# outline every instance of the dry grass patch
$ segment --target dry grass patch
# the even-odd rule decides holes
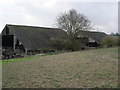
[[[42,56],[38,56],[30,60],[26,60],[14,62],[11,62],[7,64],[3,64],[3,87],[12,88],[27,88],[25,87],[32,88],[62,88],[60,87],[65,88],[63,87],[73,88],[77,87],[78,88],[82,88],[86,87],[88,88],[99,87],[103,87],[108,88],[113,87],[113,88],[117,87],[118,81],[117,83],[118,77],[118,48],[109,48],[107,49],[100,49],[85,51],[75,52],[46,56],[40,57]]]

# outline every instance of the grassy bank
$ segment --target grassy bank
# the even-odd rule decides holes
[[[3,87],[12,88],[27,88],[25,87],[32,88],[43,88],[41,87],[48,88],[67,88],[65,87],[72,88],[85,88],[101,87],[108,88],[113,87],[113,88],[117,87],[118,71],[118,48],[109,48],[105,49],[99,49],[84,51],[67,53],[51,55],[41,56],[36,56],[28,58],[27,56],[25,60],[19,60],[14,62],[10,62],[7,64],[3,64]]]

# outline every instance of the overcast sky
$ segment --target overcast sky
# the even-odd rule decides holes
[[[93,0],[90,2],[87,1],[89,0],[83,0],[87,2],[83,2],[79,0],[58,0],[0,0],[0,32],[1,32],[5,25],[8,24],[26,25],[36,26],[45,27],[55,27],[55,22],[56,18],[61,12],[65,12],[71,9],[75,9],[78,13],[81,13],[88,17],[91,22],[94,26],[95,30],[105,32],[107,33],[116,32],[114,33],[118,32],[118,4],[117,0],[108,0],[105,2],[97,2],[94,0]]]

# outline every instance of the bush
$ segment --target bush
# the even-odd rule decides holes
[[[57,49],[58,50],[64,50],[75,51],[79,50],[84,49],[84,46],[80,41],[73,37],[67,36],[66,37],[62,37],[62,38],[58,40],[59,39],[55,40],[51,40],[52,44],[51,42],[52,47]]]
[[[80,50],[84,48],[84,44],[80,42],[80,41],[75,38],[71,37],[69,37],[66,41],[65,46],[66,44],[66,48],[70,49],[68,50],[76,51]]]
[[[119,43],[118,42],[120,41],[120,37],[116,36],[107,36],[104,38],[103,39],[101,42],[101,45],[105,47],[109,47],[107,48],[115,46],[119,46]]]
[[[57,50],[62,50],[63,46],[63,44],[62,40],[58,39],[51,40],[51,44],[50,42],[51,47]]]

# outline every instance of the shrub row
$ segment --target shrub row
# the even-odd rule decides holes
[[[120,46],[120,42],[119,44],[120,40],[120,37],[118,36],[106,36],[106,37],[102,39],[101,44],[103,47],[109,47],[107,48],[115,46]]]

